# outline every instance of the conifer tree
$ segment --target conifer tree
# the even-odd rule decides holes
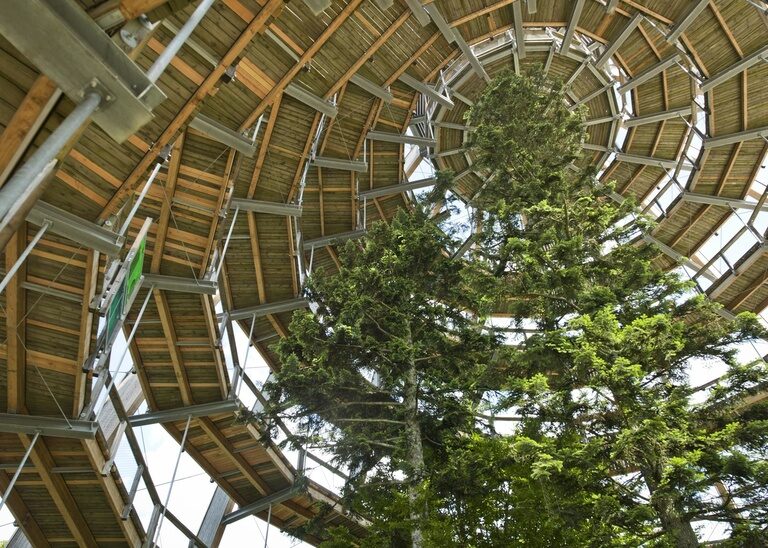
[[[521,76],[506,71],[495,78],[470,110],[468,123],[476,128],[467,149],[488,180],[470,201],[481,220],[482,232],[471,252],[458,260],[450,253],[459,243],[428,218],[430,203],[397,214],[390,224],[375,223],[360,242],[348,242],[342,251],[338,274],[313,273],[306,294],[317,306],[316,312],[296,312],[290,335],[277,346],[283,368],[270,386],[272,415],[299,420],[302,434],[292,441],[327,446],[353,471],[346,501],[373,521],[367,546],[666,546],[697,547],[696,520],[728,522],[732,546],[760,546],[766,542],[768,486],[768,406],[756,394],[768,388],[765,362],[738,363],[734,348],[766,334],[753,314],[730,317],[706,298],[693,295],[692,285],[654,266],[655,251],[638,237],[653,227],[628,200],[616,200],[610,183],[600,184],[581,156],[584,113],[567,107],[562,85],[534,72]],[[689,374],[692,363],[724,361],[729,371],[700,401]],[[514,345],[487,318],[500,311],[510,318],[510,328],[537,331]],[[516,414],[518,422],[512,435],[496,435],[487,413]],[[351,545],[343,531],[337,531],[328,546]]]

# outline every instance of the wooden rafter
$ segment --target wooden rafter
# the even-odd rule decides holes
[[[346,84],[349,80],[387,41],[411,16],[411,11],[407,8],[388,28],[350,67],[339,79],[324,96],[325,100],[329,98]]]
[[[78,344],[77,363],[83,365],[90,354],[94,323],[94,314],[90,308],[90,303],[96,293],[99,276],[99,252],[93,250],[88,252],[84,285],[83,300],[80,311],[80,328],[78,334],[79,340]],[[86,395],[89,389],[89,374],[81,370],[76,373],[73,403],[73,416],[79,416],[83,408]]]
[[[153,292],[171,360],[176,380],[183,404],[186,406],[192,405],[194,402],[189,382],[182,357],[178,349],[177,338],[171,313],[164,291],[159,289],[154,289]]]
[[[6,503],[13,515],[15,520],[27,538],[35,547],[46,548],[50,546],[49,542],[27,506],[19,494],[18,490],[13,489],[8,495]],[[10,484],[10,479],[8,475],[5,471],[0,471],[0,489],[4,494]]]
[[[449,22],[450,27],[456,27],[473,20],[486,14],[490,14],[506,6],[515,2],[522,2],[522,0],[501,0],[478,10],[474,10],[467,14],[454,20]]]
[[[44,75],[40,75],[32,85],[0,136],[0,186],[1,188],[24,154],[35,135],[45,121],[61,95],[61,91],[57,87],[54,82]]]
[[[238,470],[261,494],[265,496],[271,493],[271,489],[267,483],[255,472],[253,468],[240,453],[236,452],[230,442],[209,418],[205,417],[201,417],[197,419],[201,428],[209,437],[235,465]]]
[[[26,314],[26,291],[22,286],[26,279],[26,262],[21,266],[5,289],[6,308],[5,306],[7,369],[7,404],[9,413],[16,413],[23,412],[26,407],[26,370],[25,327],[23,319]],[[10,239],[5,249],[5,271],[9,271],[27,245],[27,227],[24,221],[20,228]]]
[[[238,155],[234,149],[231,149],[228,156],[224,172],[223,182],[220,186],[214,211],[221,211],[227,194],[233,186],[238,174],[242,159],[242,155]],[[202,277],[204,275],[215,244],[221,217],[214,214],[209,231],[204,252],[201,267],[198,276]]]
[[[104,208],[98,219],[103,220],[116,210],[119,205],[133,189],[155,160],[157,151],[172,141],[177,134],[187,123],[202,102],[210,93],[219,82],[220,78],[250,43],[254,36],[267,25],[274,14],[282,8],[284,0],[269,0],[252,19],[248,25],[223,57],[220,62],[206,78],[193,95],[187,101],[156,141],[151,148],[120,186]]]
[[[278,95],[282,93],[285,88],[302,69],[315,55],[322,47],[333,35],[338,28],[348,19],[361,4],[362,0],[351,0],[331,23],[302,55],[299,60],[264,97],[261,102],[242,125],[240,129],[245,129],[251,126],[266,109]]]
[[[32,449],[30,456],[37,472],[76,541],[80,546],[98,546],[97,542],[88,526],[88,523],[78,506],[62,476],[50,471],[57,466],[43,439],[38,439]],[[25,448],[29,447],[31,440],[26,434],[18,434]]]
[[[275,126],[281,102],[281,96],[278,96],[274,102],[271,109],[265,132],[260,145],[256,163],[247,194],[247,198],[250,199],[254,196],[266,156],[268,152],[272,134]]]
[[[99,473],[95,474],[102,489],[103,493],[109,504],[112,512],[114,516],[121,516],[125,505],[122,495],[120,486],[111,472],[104,474]],[[94,438],[90,440],[82,440],[82,444],[85,451],[94,470],[103,471],[106,463],[103,453],[98,443]],[[136,526],[133,519],[124,519],[116,518],[125,537],[131,546],[139,546],[144,539],[144,535]]]
[[[768,280],[768,270],[766,270],[747,287],[729,301],[727,307],[729,310],[736,311],[740,306],[760,289]]]
[[[165,244],[172,212],[171,211],[171,202],[174,195],[180,169],[185,137],[185,132],[182,132],[172,146],[170,162],[165,182],[164,189],[159,190],[162,193],[160,213],[158,221],[158,225],[154,243],[150,268],[150,273],[159,273],[164,252]]]

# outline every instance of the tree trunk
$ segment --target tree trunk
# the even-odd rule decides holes
[[[424,517],[424,510],[419,501],[419,487],[423,478],[424,462],[421,431],[418,419],[418,380],[415,362],[412,358],[404,380],[404,402],[406,417],[405,417],[408,447],[407,449],[408,461],[411,468],[411,474],[409,487],[410,517],[412,523],[411,536],[413,548],[421,548],[423,544],[423,536],[421,527]]]
[[[679,511],[675,504],[674,497],[667,495],[660,495],[656,494],[658,485],[657,479],[652,469],[642,467],[641,472],[651,495],[652,505],[659,517],[663,529],[672,539],[676,548],[695,548],[699,546],[698,539],[689,521],[681,516]]]

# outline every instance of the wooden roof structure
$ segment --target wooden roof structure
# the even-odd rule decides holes
[[[314,0],[217,0],[156,82],[167,98],[153,109],[153,118],[120,145],[92,122],[70,139],[40,199],[87,222],[117,229],[132,208],[164,146],[172,150],[129,226],[125,241],[132,243],[147,216],[153,220],[147,240],[144,274],[218,281],[219,296],[154,287],[141,289],[125,325],[129,333],[146,298],[147,305],[129,349],[141,388],[124,407],[131,415],[143,398],[152,412],[225,401],[232,394],[232,375],[222,343],[220,306],[234,317],[270,366],[280,367],[269,345],[287,333],[292,305],[300,295],[304,268],[337,265],[334,238],[349,237],[407,204],[409,193],[384,188],[406,182],[426,153],[437,167],[457,172],[457,194],[470,197],[483,183],[461,146],[467,131],[463,114],[491,76],[506,66],[519,70],[537,62],[566,83],[572,103],[588,108],[587,158],[601,167],[600,180],[616,180],[619,194],[632,196],[660,221],[646,239],[659,245],[659,267],[672,268],[682,260],[703,291],[730,311],[763,311],[768,305],[768,180],[756,181],[768,151],[768,18],[759,1],[733,0],[331,0],[321,13],[313,13]],[[103,285],[108,257],[80,242],[47,231],[0,296],[0,412],[76,420],[98,394],[92,394],[92,375],[82,369],[94,349],[99,322],[90,302]],[[147,543],[147,526],[130,507],[130,481],[109,464],[114,428],[103,424],[93,440],[41,435],[7,502],[27,540],[35,546],[139,546]],[[240,507],[289,490],[298,472],[275,447],[265,444],[257,426],[236,424],[230,412],[192,418],[185,442],[188,453]],[[0,187],[75,107],[54,82],[0,34]],[[104,28],[143,71],[148,69],[189,19],[197,4],[179,0],[77,0],[77,5]],[[321,516],[324,524],[346,524],[364,536],[364,521],[342,511],[334,494],[315,484],[273,505],[271,521],[288,530]],[[0,432],[0,489],[4,490],[31,441],[31,433]],[[121,42],[122,22],[145,12],[162,20],[131,49]],[[4,272],[10,271],[39,228],[23,222],[3,250]],[[181,442],[186,419],[163,423],[166,430]],[[206,119],[222,125],[229,141],[205,127]],[[275,213],[265,203],[301,207]]]

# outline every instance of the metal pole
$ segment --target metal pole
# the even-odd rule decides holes
[[[147,295],[138,313],[135,321],[126,343],[125,347],[116,367],[115,372],[115,376],[113,376],[111,383],[117,382],[116,375],[119,371],[122,364],[128,352],[131,343],[135,335],[146,308],[151,297],[155,285],[151,285],[148,289]],[[111,385],[106,388],[111,388]]]
[[[36,432],[31,442],[24,455],[20,464],[10,482],[0,502],[0,511],[4,507],[5,503],[9,496],[25,464],[34,446],[40,435],[40,433]]]
[[[245,374],[245,369],[247,366],[247,361],[249,352],[252,345],[252,340],[256,317],[255,313],[252,317],[251,327],[249,331],[246,350],[243,362],[238,372],[238,375],[235,379],[237,382],[233,384],[233,393],[236,399],[239,397],[239,391],[242,384],[242,379]]]
[[[119,234],[120,236],[124,236],[128,229],[132,220],[155,179],[163,163],[164,162],[158,162],[155,166],[133,207],[120,229]]]
[[[107,395],[112,386],[116,381],[116,376],[124,360],[142,317],[152,293],[153,286],[151,286],[139,312],[133,327],[126,342],[126,346],[115,371],[115,378],[102,371],[106,365],[102,365],[96,372],[98,375],[97,381],[93,386],[91,392],[92,396],[90,402],[80,414],[86,420],[94,411],[99,401],[102,390],[106,389]]]
[[[222,253],[219,259],[219,264],[216,270],[215,276],[212,280],[218,280],[221,270],[223,266],[226,254],[231,237],[239,211],[239,207],[235,209],[229,231],[223,247]]]
[[[183,435],[179,451],[169,487],[160,517],[159,523],[153,538],[153,544],[160,538],[159,537],[172,490],[180,461],[181,455],[184,451],[184,448],[192,416],[189,414]]]
[[[204,17],[209,9],[216,0],[202,0],[190,17],[149,69],[146,74],[147,78],[153,83],[159,78],[184,44],[192,33],[195,28]]]
[[[14,174],[0,190],[0,233],[5,233],[8,226],[13,223],[20,223],[24,220],[44,188],[47,177],[40,175],[52,170],[56,157],[100,105],[103,97],[95,91],[89,91],[84,98],[51,134],[46,140]],[[7,241],[4,236],[0,244],[0,248],[4,248]]]
[[[0,283],[0,294],[3,291],[16,273],[32,250],[39,241],[50,226],[50,222],[46,221],[36,234],[32,241],[28,245],[5,276]]]
[[[268,537],[269,533],[271,518],[272,508],[272,504],[270,504],[268,510],[268,516],[266,524],[265,540],[264,544],[264,548],[267,548]]]

